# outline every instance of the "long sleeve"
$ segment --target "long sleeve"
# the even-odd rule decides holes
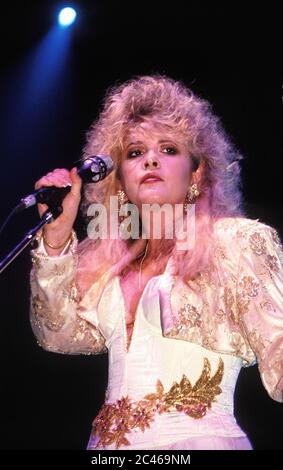
[[[31,273],[31,301],[30,316],[32,328],[39,344],[46,350],[60,353],[75,354],[97,354],[105,352],[105,341],[97,326],[96,317],[96,305],[92,305],[92,311],[85,312],[84,308],[80,305],[76,287],[74,282],[77,263],[76,246],[76,240],[70,251],[66,254],[54,257],[49,257],[40,248],[32,252],[33,267]],[[92,320],[90,323],[84,317],[87,313]]]
[[[236,293],[237,312],[242,331],[256,356],[262,381],[270,396],[275,400],[281,402],[283,401],[283,255],[279,237],[274,229],[261,223],[251,224],[249,230],[238,233],[241,246]]]

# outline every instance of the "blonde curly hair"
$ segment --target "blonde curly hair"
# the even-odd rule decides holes
[[[83,158],[96,154],[109,154],[115,163],[113,172],[104,180],[96,184],[86,184],[83,210],[87,211],[88,206],[95,202],[103,203],[109,212],[110,196],[117,194],[119,168],[121,163],[125,139],[129,131],[144,122],[158,122],[159,127],[182,136],[187,145],[196,167],[201,163],[203,167],[202,176],[199,186],[201,194],[197,199],[195,209],[197,242],[194,249],[190,252],[179,253],[171,246],[172,255],[175,259],[178,273],[186,280],[196,276],[210,261],[213,248],[213,222],[219,218],[239,216],[243,215],[240,181],[240,170],[239,161],[242,157],[234,146],[222,127],[220,120],[212,111],[211,104],[196,95],[182,83],[164,76],[154,75],[135,78],[108,90],[102,111],[87,133],[87,142],[83,151]],[[131,240],[100,240],[99,242],[86,239],[80,244],[80,258],[79,273],[88,278],[90,283],[94,280],[95,272],[98,277],[107,269],[115,264],[127,253],[128,249],[135,241]],[[94,270],[90,255],[95,251],[99,267]],[[162,250],[158,256],[162,257]]]

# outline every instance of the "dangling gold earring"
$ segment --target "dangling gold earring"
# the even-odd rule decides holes
[[[116,196],[117,194],[118,200],[119,210],[121,206],[127,202],[128,202],[128,199],[126,193],[122,190],[118,190]]]
[[[128,198],[126,194],[123,190],[118,190],[116,194],[118,199],[118,215],[121,224],[121,221],[122,223],[126,216],[127,215],[119,215],[120,214],[120,210],[123,205],[129,202]]]
[[[184,206],[184,211],[187,212],[187,208],[188,204],[190,204],[200,195],[200,191],[197,185],[197,183],[193,183],[189,188],[187,193],[186,196]]]

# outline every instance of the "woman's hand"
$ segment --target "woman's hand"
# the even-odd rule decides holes
[[[49,187],[54,186],[60,188],[69,185],[71,186],[71,190],[65,197],[62,203],[63,213],[51,223],[44,226],[44,238],[49,244],[56,247],[62,245],[69,238],[74,222],[76,218],[81,198],[81,193],[82,181],[77,172],[77,168],[75,167],[70,171],[63,169],[56,169],[39,179],[35,185],[35,189],[37,190],[43,187]],[[37,204],[40,217],[49,207],[45,204]],[[50,248],[45,244],[48,253],[54,255],[58,254],[61,250]]]

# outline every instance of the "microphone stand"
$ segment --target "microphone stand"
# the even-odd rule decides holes
[[[35,237],[37,232],[46,224],[51,222],[57,218],[63,211],[62,206],[58,205],[53,207],[48,208],[46,212],[42,216],[39,223],[34,227],[27,232],[24,236],[20,243],[16,245],[0,263],[0,275],[4,271],[7,266],[31,243]]]

